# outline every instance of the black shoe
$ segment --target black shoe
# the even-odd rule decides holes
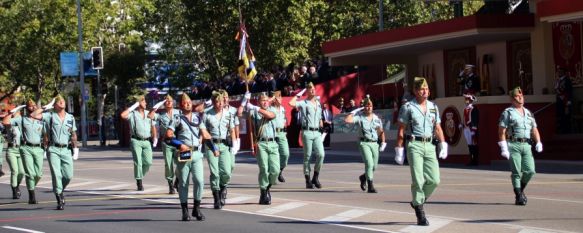
[[[515,197],[515,205],[526,205],[526,201],[524,200],[524,196],[525,197],[520,188],[516,188],[514,189]]]
[[[29,195],[29,199],[28,204],[37,204],[38,202],[36,200],[35,195],[35,191],[33,190],[28,190]]]
[[[221,209],[222,207],[220,200],[220,195],[219,190],[213,190],[214,205],[214,209]]]
[[[226,202],[227,191],[227,187],[225,186],[221,186],[220,189],[220,202],[222,206],[224,206]]]
[[[179,185],[179,179],[177,178],[176,177],[173,184],[173,188],[177,190]]]
[[[271,184],[267,186],[266,191],[266,195],[268,196],[266,196],[268,204],[269,206],[271,203],[271,196],[270,189],[272,185]]]
[[[144,191],[143,185],[142,184],[142,180],[136,180],[137,184],[137,191]]]
[[[367,192],[370,193],[377,193],[376,189],[374,188],[373,181],[371,180],[367,180],[368,189]]]
[[[267,190],[260,190],[260,195],[259,204],[262,205],[268,205],[270,204],[268,200],[267,194]]]
[[[21,194],[19,188],[20,187],[12,187],[12,199],[20,199]]]
[[[525,206],[527,203],[527,198],[524,192],[524,190],[527,185],[526,183],[521,183],[521,189],[522,199],[523,199]]]
[[[365,174],[363,174],[359,176],[360,186],[361,190],[364,191],[366,190],[366,179]]]
[[[0,165],[0,177],[4,176],[5,174],[2,170],[2,165]]]
[[[193,210],[192,212],[192,216],[196,218],[199,221],[204,221],[205,219],[205,217],[200,210],[200,207],[201,201],[196,201],[195,199],[194,204]]]
[[[429,223],[425,215],[425,214],[423,206],[424,205],[414,206],[412,202],[410,203],[411,207],[415,210],[415,212],[417,219],[417,225],[422,226],[429,226]]]
[[[182,217],[182,221],[190,221],[191,219],[188,212],[188,203],[181,203]]]
[[[174,194],[176,193],[175,189],[173,185],[173,182],[172,181],[168,181],[169,193],[170,194]]]
[[[66,200],[65,199],[64,192],[60,193],[61,200],[63,205],[66,205]]]
[[[305,175],[306,188],[309,189],[313,189],[313,185],[309,175]]]
[[[62,199],[61,194],[56,194],[57,205],[56,210],[64,210],[64,204]]]
[[[315,170],[312,180],[312,182],[315,187],[319,189],[322,187],[320,183],[318,177],[319,179],[319,172],[316,172]]]
[[[282,183],[285,183],[285,178],[283,176],[283,169],[281,169],[279,174],[278,177],[278,181]]]

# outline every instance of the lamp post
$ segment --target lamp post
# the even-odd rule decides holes
[[[82,24],[80,0],[76,0],[77,11],[78,25],[78,29],[79,57],[80,85],[81,97],[82,95],[81,102],[81,124],[82,142],[82,146],[85,147],[87,146],[87,137],[86,116],[85,93],[84,77],[83,46],[83,41],[82,34],[83,28]]]

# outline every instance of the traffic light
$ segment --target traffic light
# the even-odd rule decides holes
[[[103,69],[103,58],[102,47],[93,47],[91,48],[92,54],[92,68],[97,70],[98,69]]]

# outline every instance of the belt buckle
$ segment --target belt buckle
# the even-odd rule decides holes
[[[410,136],[411,140],[411,141],[415,141],[415,138],[417,138],[413,135]]]
[[[431,138],[429,137],[427,138],[422,138],[422,141],[425,142],[430,142],[431,140]]]

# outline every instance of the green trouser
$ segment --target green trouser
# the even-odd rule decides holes
[[[60,194],[64,191],[66,187],[70,182],[73,177],[73,163],[72,154],[70,149],[66,147],[62,148],[58,147],[50,146],[48,152],[48,159],[51,173],[52,177],[53,191],[56,194]]]
[[[286,132],[278,132],[276,137],[278,138],[277,142],[280,160],[280,169],[282,170],[287,166],[290,154],[289,150],[289,146],[286,134]]]
[[[532,155],[531,146],[529,143],[523,142],[508,142],[508,144],[510,155],[510,167],[512,172],[511,175],[512,184],[514,188],[521,188],[522,184],[526,185],[535,174],[535,166],[534,159]]]
[[[43,173],[42,168],[43,170],[43,163],[44,151],[42,147],[34,147],[24,145],[26,146],[21,146],[20,150],[23,157],[23,164],[25,169],[26,177],[26,181],[28,190],[35,190],[36,185],[42,177]]]
[[[272,141],[273,142],[258,142],[258,148],[257,161],[259,168],[258,182],[261,190],[266,190],[269,185],[276,185],[276,180],[279,175],[280,171],[280,162],[279,147],[277,143]]]
[[[424,204],[434,191],[440,182],[439,166],[436,155],[435,145],[430,142],[409,141],[407,145],[407,158],[409,163],[412,180],[411,190],[413,198],[413,205],[416,206]]]
[[[4,143],[4,140],[0,132],[0,155],[3,151]],[[0,166],[4,165],[3,164],[3,159],[1,155],[0,157]]]
[[[221,154],[216,158],[211,150],[207,149],[206,156],[208,161],[208,165],[210,170],[210,186],[212,191],[219,191],[221,186],[226,186],[229,184],[232,172],[231,165],[232,165],[231,158],[230,148],[226,144],[220,143],[215,143],[219,150]]]
[[[321,133],[318,131],[303,130],[302,133],[302,138],[304,157],[303,163],[304,175],[310,175],[311,170],[310,165],[310,161],[312,154],[312,149],[314,149],[316,153],[316,159],[314,167],[314,172],[319,172],[323,164],[324,159],[325,155],[324,152],[323,143],[321,139]]]
[[[10,183],[12,187],[18,187],[24,177],[25,173],[21,156],[20,151],[18,147],[9,147],[7,150],[6,158],[11,172],[11,178]]]
[[[175,176],[175,162],[174,155],[176,152],[176,148],[167,144],[163,142],[162,145],[163,151],[163,155],[165,167],[165,177],[167,181],[173,181]]]
[[[134,164],[134,176],[136,180],[142,180],[145,175],[148,171],[152,163],[152,150],[150,142],[147,140],[140,140],[132,138],[130,142],[130,150],[131,148]]]
[[[375,142],[360,142],[359,145],[359,149],[361,153],[365,167],[365,173],[367,180],[373,181],[374,176],[374,172],[376,169],[378,165],[379,153],[379,144]]]
[[[203,173],[203,166],[202,153],[198,151],[192,151],[192,160],[184,162],[177,162],[177,168],[176,175],[180,181],[179,183],[178,190],[179,198],[181,203],[187,203],[188,201],[189,181],[189,177],[192,173],[193,187],[193,195],[195,201],[201,201],[202,197],[204,184]]]

